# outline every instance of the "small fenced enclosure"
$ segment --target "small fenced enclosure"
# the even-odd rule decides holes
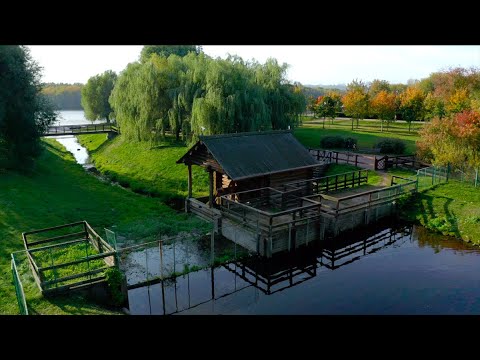
[[[115,249],[95,232],[93,228],[85,221],[72,223],[43,229],[24,232],[22,236],[28,260],[34,279],[40,290],[45,295],[52,294],[88,286],[105,280],[105,270],[115,265]]]
[[[17,301],[19,307],[20,315],[27,315],[29,314],[22,282],[17,268],[16,253],[11,253],[11,264],[12,276],[16,294]]]

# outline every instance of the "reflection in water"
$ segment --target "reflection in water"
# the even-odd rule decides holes
[[[219,267],[214,267],[194,272],[172,279],[168,279],[153,285],[129,289],[130,313],[135,314],[176,314],[208,304],[213,304],[220,299],[249,290],[251,295],[242,306],[258,299],[259,291],[266,295],[271,295],[300,284],[315,277],[319,268],[332,270],[353,262],[368,254],[375,252],[400,240],[406,241],[411,233],[412,227],[405,226],[398,228],[387,228],[373,235],[366,233],[360,241],[355,241],[347,236],[316,246],[300,249],[295,253],[280,254],[270,259],[265,259],[254,257],[232,262]]]
[[[479,250],[451,239],[445,242],[420,229],[409,226],[391,226],[383,229],[379,226],[362,233],[358,231],[329,242],[319,243],[294,253],[280,254],[270,259],[249,258],[214,268],[204,269],[148,286],[129,290],[129,306],[131,314],[363,314],[480,314],[480,284],[476,275],[480,271]]]

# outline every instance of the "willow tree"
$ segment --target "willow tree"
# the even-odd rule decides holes
[[[191,45],[147,45],[142,48],[140,56],[140,62],[145,63],[150,59],[151,55],[155,54],[159,56],[168,57],[171,55],[176,55],[181,57],[185,56],[190,53],[200,54],[201,50],[201,46]]]
[[[132,63],[128,65],[126,69],[121,74],[110,98],[110,102],[115,110],[116,117],[122,133],[126,135],[126,137],[140,141],[145,140],[149,141],[157,138],[159,134],[164,134],[168,121],[167,114],[170,106],[170,102],[167,91],[168,87],[168,73],[166,63],[166,59],[153,57],[145,64]]]

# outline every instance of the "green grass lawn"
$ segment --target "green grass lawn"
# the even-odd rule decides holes
[[[383,133],[405,133],[407,134],[416,132],[422,128],[425,123],[423,122],[415,122],[411,123],[410,132],[408,123],[404,121],[391,121],[387,127],[387,122],[384,120],[383,127]],[[328,117],[325,121],[325,128],[332,129],[340,129],[351,130],[351,118],[336,118],[332,121]],[[360,119],[358,129],[371,132],[382,132],[381,122],[377,119]],[[323,128],[324,118],[314,118],[310,116],[303,116],[301,119],[303,123],[317,124]],[[356,119],[354,122],[354,128],[357,129]]]
[[[420,192],[409,201],[402,210],[402,217],[408,220],[416,222],[432,230],[448,235],[454,236],[480,246],[480,189],[468,184],[462,183],[455,181],[450,181],[449,183],[437,185],[426,190]]]
[[[159,198],[164,201],[168,201],[173,198],[182,199],[187,195],[188,174],[187,167],[182,164],[176,164],[177,160],[187,152],[188,148],[182,143],[169,139],[153,147],[148,142],[135,143],[126,141],[122,136],[118,136],[112,140],[107,140],[104,134],[78,136],[80,142],[90,153],[98,170],[112,179],[136,192],[150,194]],[[192,189],[194,197],[208,196],[208,174],[198,166],[192,166]]]
[[[322,128],[322,125],[317,123],[307,122],[300,127],[294,130],[294,134],[297,138],[304,146],[312,148],[321,148],[320,143],[321,138],[325,136],[337,136],[358,138],[358,150],[365,153],[372,152],[374,145],[385,138],[394,138],[403,140],[406,145],[405,154],[413,154],[416,150],[416,141],[420,138],[416,132],[409,133],[401,132],[373,132],[367,129],[356,129],[352,132],[350,128],[346,127],[341,128],[337,126]]]
[[[82,167],[75,163],[73,156],[54,140],[44,140],[45,150],[36,162],[36,168],[29,174],[21,174],[13,172],[0,173],[0,293],[0,314],[14,314],[18,312],[10,266],[10,253],[23,249],[21,232],[85,220],[103,237],[105,227],[113,230],[128,240],[136,240],[163,235],[173,235],[179,232],[206,228],[206,223],[190,215],[178,213],[157,199],[139,195],[116,186],[105,183],[86,173]],[[29,307],[32,313],[51,314],[99,314],[112,312],[86,301],[78,296],[71,296],[48,299],[42,297],[28,272],[23,270],[23,281]]]

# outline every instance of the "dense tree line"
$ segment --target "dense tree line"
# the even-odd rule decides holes
[[[0,46],[0,168],[19,168],[29,166],[32,162],[33,158],[39,154],[41,149],[40,142],[40,136],[52,122],[57,118],[50,101],[41,92],[42,86],[40,81],[41,69],[36,62],[32,59],[28,48],[23,46]]]
[[[130,139],[139,141],[156,139],[171,130],[179,139],[180,133],[186,138],[194,140],[201,134],[214,134],[287,128],[292,127],[299,123],[299,117],[306,105],[305,98],[300,88],[286,80],[287,65],[279,65],[275,59],[270,59],[264,64],[243,61],[240,57],[232,56],[226,59],[214,59],[199,51],[184,51],[167,55],[152,51],[146,59],[142,50],[141,61],[131,63],[120,74],[110,97],[110,103],[114,111],[114,115],[123,135]]]
[[[46,83],[42,90],[42,94],[46,95],[51,101],[58,110],[83,110],[81,103],[81,92],[83,85],[78,83],[73,84],[57,83]]]
[[[382,120],[382,131],[384,122],[388,124],[392,121],[398,119],[406,120],[410,125],[412,121],[427,121],[437,117],[441,118],[446,117],[470,110],[480,111],[480,70],[476,68],[465,69],[461,68],[452,68],[447,70],[433,73],[425,79],[411,81],[407,84],[391,84],[384,80],[375,80],[368,84],[361,81],[355,80],[348,84],[345,92],[335,91],[329,91],[318,97],[309,97],[307,103],[307,110],[313,111],[317,117],[333,116],[331,112],[327,115],[333,97],[335,101],[336,116],[343,114],[352,118],[352,129],[356,118],[358,124],[358,119],[371,118],[377,118]]]

